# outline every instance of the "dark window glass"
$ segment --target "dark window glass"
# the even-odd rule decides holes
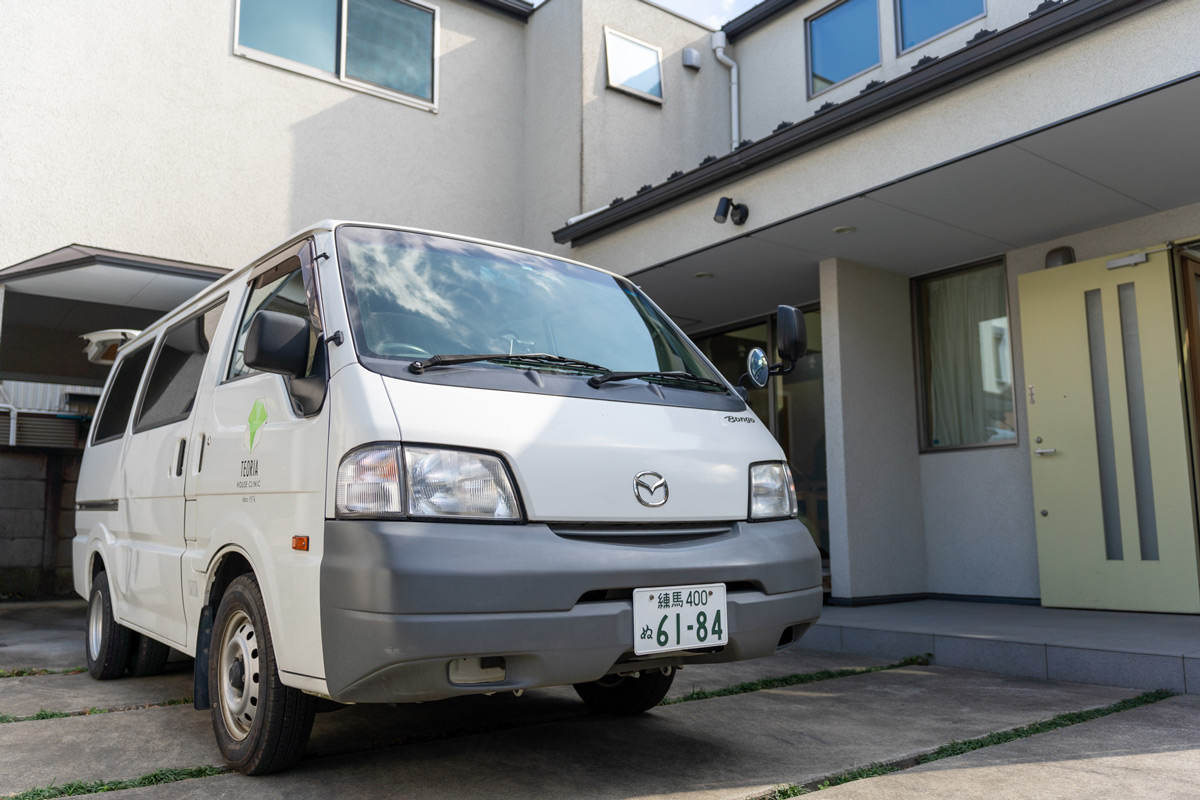
[[[939,35],[985,13],[985,0],[900,0],[899,7],[902,49],[907,50]]]
[[[338,0],[241,0],[237,39],[241,45],[304,64],[331,73],[337,73],[337,60]]]
[[[193,407],[203,369],[224,305],[223,299],[219,304],[170,329],[164,337],[149,378],[139,414],[136,429],[142,430],[186,418]]]
[[[347,19],[345,76],[431,101],[433,96],[433,53],[434,15],[431,11],[396,0],[347,0]]]
[[[925,446],[934,448],[992,443],[1016,443],[1005,266],[994,264],[921,279],[917,282],[924,395]]]
[[[257,372],[244,364],[245,340],[255,313],[261,309],[289,314],[308,320],[310,316],[301,270],[296,269],[272,280],[262,282],[261,278],[253,289],[239,326],[236,344],[227,378],[233,378]],[[310,342],[309,359],[311,364],[312,356],[315,351],[315,332]],[[295,264],[300,265],[297,258]]]
[[[877,0],[847,0],[809,21],[810,79],[810,93],[818,93],[854,76],[880,63],[879,26]]]
[[[116,368],[117,372],[104,401],[102,410],[95,423],[93,444],[120,437],[124,432],[135,398],[138,386],[147,362],[151,348],[147,346],[121,360]]]

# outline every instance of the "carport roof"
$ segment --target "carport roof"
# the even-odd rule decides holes
[[[101,386],[108,368],[87,362],[80,334],[108,328],[142,329],[226,273],[228,269],[81,245],[72,244],[0,270],[0,287],[4,288],[0,325],[0,379]]]

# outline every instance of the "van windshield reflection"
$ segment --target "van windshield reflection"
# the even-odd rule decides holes
[[[337,229],[337,246],[356,347],[362,357],[396,362],[415,375],[436,364],[472,364],[481,369],[515,367],[591,376],[597,371],[646,374],[642,380],[710,392],[712,384],[680,382],[663,373],[686,373],[713,382],[724,392],[722,379],[633,284],[604,272],[538,255],[437,236],[376,228],[345,226]]]

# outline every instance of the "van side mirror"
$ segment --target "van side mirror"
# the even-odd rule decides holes
[[[786,305],[779,305],[777,309],[777,328],[778,350],[779,356],[785,361],[794,363],[804,356],[807,350],[807,333],[802,313],[797,308]]]
[[[245,342],[244,363],[249,367],[266,372],[281,374],[291,378],[301,378],[307,372],[310,337],[309,322],[303,318],[279,312],[260,310],[253,316]]]

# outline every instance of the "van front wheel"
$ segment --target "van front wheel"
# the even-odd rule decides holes
[[[110,590],[106,573],[102,570],[94,577],[89,597],[88,620],[86,634],[86,656],[88,670],[92,677],[102,681],[120,677],[124,672],[129,655],[131,631],[117,623],[113,614]]]
[[[247,775],[265,774],[285,769],[302,758],[312,728],[315,706],[312,697],[281,683],[275,661],[272,641],[260,588],[253,574],[244,574],[233,581],[222,598],[214,621],[209,674],[209,692],[213,699],[212,716],[218,746],[229,766]]]
[[[587,705],[597,712],[629,715],[641,713],[659,704],[667,694],[674,680],[674,668],[653,669],[625,675],[610,675],[596,681],[574,685],[576,692]]]

